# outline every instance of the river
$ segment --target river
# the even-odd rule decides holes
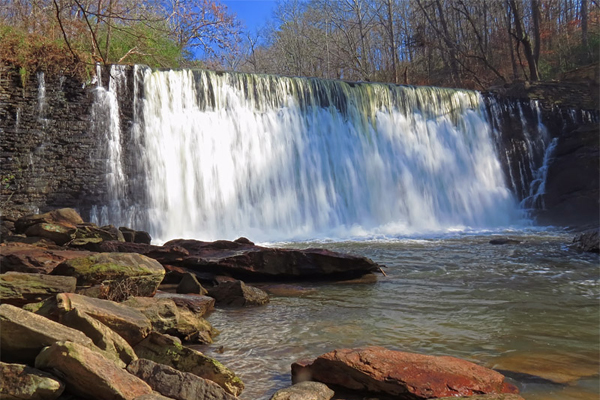
[[[294,282],[286,295],[272,295],[270,304],[262,307],[235,309],[217,309],[208,320],[222,332],[211,346],[201,348],[209,355],[218,359],[239,374],[247,386],[240,398],[248,400],[268,399],[275,391],[291,384],[290,365],[298,359],[315,357],[333,349],[374,345],[402,351],[459,357],[503,372],[527,400],[572,399],[597,399],[600,393],[598,376],[600,311],[598,255],[580,252],[569,247],[573,234],[560,230],[533,228],[520,230],[447,234],[433,237],[367,240],[360,241],[283,243],[285,247],[303,248],[319,247],[366,256],[386,266],[386,276],[379,276],[375,284]],[[522,241],[518,244],[493,245],[488,242],[499,235]]]

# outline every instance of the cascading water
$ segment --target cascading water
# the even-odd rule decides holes
[[[354,84],[336,81],[200,71],[157,71],[138,69],[143,101],[137,108],[134,120],[145,173],[146,228],[157,238],[190,237],[201,239],[233,238],[243,235],[259,240],[278,240],[321,237],[344,238],[379,235],[398,235],[445,231],[450,229],[485,228],[511,225],[519,218],[516,202],[505,183],[479,93],[470,91],[377,84]]]

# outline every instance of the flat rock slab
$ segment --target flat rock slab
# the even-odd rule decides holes
[[[146,339],[133,348],[140,359],[146,359],[151,360],[157,363],[166,365],[182,372],[188,372],[196,375],[202,378],[210,380],[216,383],[220,386],[227,392],[237,397],[242,392],[244,385],[242,381],[230,370],[216,360],[206,356],[197,350],[182,346],[179,340],[170,336],[152,332]]]
[[[517,389],[504,381],[504,376],[492,370],[458,358],[444,356],[440,357],[395,351],[379,347],[365,347],[367,348],[335,350],[322,355],[311,361],[301,361],[292,365],[292,382],[314,380],[328,384],[334,384],[348,389],[395,396],[412,400],[445,397],[467,396],[482,394],[517,393]]]
[[[335,279],[356,277],[371,272],[376,272],[380,270],[379,266],[368,258],[339,253],[322,249],[308,249],[304,250],[269,248],[254,245],[250,242],[234,242],[221,240],[213,242],[207,242],[179,239],[168,242],[164,246],[176,246],[186,249],[190,254],[180,264],[176,264],[195,271],[229,275],[236,278],[245,280],[278,279]]]
[[[152,325],[149,319],[141,312],[133,308],[112,301],[92,298],[80,295],[69,293],[64,293],[56,296],[56,302],[60,314],[76,309],[87,314],[101,322],[117,333],[127,341],[130,345],[134,346],[146,337],[152,329]]]
[[[29,303],[40,301],[50,296],[65,292],[74,292],[76,288],[76,278],[65,276],[54,276],[39,274],[12,272],[0,275],[0,302],[7,304],[11,304],[17,306],[22,306]]]
[[[334,396],[334,392],[326,385],[320,382],[304,381],[280,390],[273,395],[270,400],[329,400]]]
[[[131,363],[127,368],[129,372],[143,380],[149,384],[153,390],[167,397],[178,400],[200,399],[223,400],[235,400],[236,397],[226,392],[222,387],[211,381],[190,373],[182,372],[168,366],[145,359],[140,359]]]
[[[153,259],[136,253],[100,253],[67,260],[56,267],[52,272],[53,275],[58,275],[73,276],[77,278],[78,285],[90,285],[99,284],[107,280],[117,280],[127,278],[148,276],[153,285],[151,294],[153,294],[165,275],[165,270],[160,263]]]
[[[98,400],[113,400],[117,399],[132,400],[139,396],[152,393],[150,386],[140,379],[121,368],[101,354],[73,342],[64,341],[55,343],[42,351],[35,360],[35,368],[58,370],[67,385],[69,391],[77,395]]]
[[[487,394],[485,395],[479,395],[459,397],[447,397],[439,398],[436,400],[526,400],[518,394]]]
[[[32,245],[14,244],[7,245],[0,245],[0,272],[5,272],[12,271],[30,273],[39,273],[48,274],[57,266],[67,260],[91,255],[94,253],[85,251],[48,249]]]
[[[161,299],[168,299],[174,301],[177,306],[181,308],[185,308],[201,316],[214,309],[215,299],[211,297],[197,294],[181,294],[164,292],[159,290],[155,295],[154,298]]]
[[[59,341],[69,340],[90,347],[94,346],[92,340],[79,331],[65,326],[44,317],[8,304],[1,304],[0,309],[0,341],[2,345],[2,351],[0,355],[3,361],[32,364],[36,357],[43,348]]]
[[[65,385],[52,375],[37,369],[21,364],[12,364],[0,362],[0,376],[3,380],[0,384],[0,398],[10,400],[14,399],[51,400],[58,398],[64,390]]]

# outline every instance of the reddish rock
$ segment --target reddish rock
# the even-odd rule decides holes
[[[492,370],[461,359],[445,356],[441,357],[394,351],[379,347],[365,347],[367,348],[335,350],[317,357],[314,361],[300,361],[292,365],[292,382],[311,380],[337,385],[354,390],[386,394],[411,399],[427,399],[441,397],[471,396],[479,394],[516,393],[517,389],[504,381],[504,376]]]
[[[0,273],[11,271],[30,273],[39,273],[48,274],[57,266],[67,260],[91,255],[93,253],[86,251],[60,250],[48,249],[30,245],[18,244],[0,245]]]
[[[183,248],[178,246],[159,246],[147,244],[113,241],[105,241],[95,244],[90,244],[84,248],[98,252],[110,252],[133,253],[141,254],[154,259],[163,264],[175,264],[181,261],[189,255],[189,252]]]
[[[19,218],[15,223],[15,229],[17,233],[23,233],[32,226],[43,223],[59,225],[68,228],[75,229],[77,224],[83,224],[84,222],[80,216],[74,209],[68,208],[64,208],[51,211],[43,214],[29,215]]]

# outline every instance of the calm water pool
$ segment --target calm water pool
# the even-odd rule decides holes
[[[292,243],[285,246],[298,248],[319,247],[366,256],[386,266],[387,277],[380,276],[375,284],[294,283],[297,289],[292,296],[272,296],[270,305],[254,308],[217,310],[208,319],[221,332],[214,344],[202,350],[221,361],[241,376],[247,386],[241,398],[247,400],[268,399],[276,390],[290,385],[290,365],[297,359],[314,357],[337,348],[378,345],[393,349],[427,354],[456,356],[499,370],[509,376],[527,400],[556,399],[599,399],[600,320],[599,255],[578,252],[568,246],[573,234],[558,231],[522,230],[502,233],[523,242],[519,244],[495,245],[488,244],[495,234],[461,234],[432,238],[337,242]],[[223,345],[223,353],[216,351]]]

